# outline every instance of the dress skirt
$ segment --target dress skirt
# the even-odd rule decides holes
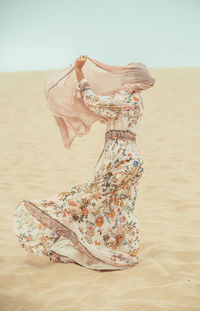
[[[105,135],[105,145],[95,167],[93,176],[90,182],[73,186],[70,191],[62,191],[50,197],[36,200],[21,200],[14,211],[13,224],[13,232],[17,237],[20,246],[29,252],[40,256],[44,255],[48,257],[51,261],[63,263],[74,263],[95,270],[115,270],[128,268],[136,265],[139,261],[138,255],[139,245],[139,231],[138,220],[135,213],[135,205],[139,182],[144,170],[144,162],[136,143],[136,138],[135,134],[128,130],[108,130]]]

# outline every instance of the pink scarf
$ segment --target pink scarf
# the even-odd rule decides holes
[[[57,71],[46,78],[45,83],[45,94],[48,106],[51,111],[56,122],[59,128],[64,145],[69,150],[75,137],[84,135],[88,133],[93,123],[103,118],[96,114],[88,108],[86,103],[82,100],[74,67],[70,64],[67,68]],[[111,95],[123,90],[131,94],[137,92],[150,88],[154,85],[155,81],[146,66],[141,63],[134,63],[124,66],[116,66],[108,65],[94,59],[88,57],[82,69],[83,73],[89,84],[93,92],[98,95]]]

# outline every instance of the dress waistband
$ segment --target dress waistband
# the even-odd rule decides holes
[[[108,130],[105,134],[105,140],[107,141],[109,139],[113,139],[130,140],[136,142],[136,134],[134,133],[129,130],[124,130],[110,129],[112,130]]]

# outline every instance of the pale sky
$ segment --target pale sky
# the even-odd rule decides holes
[[[121,1],[117,0],[53,0],[0,0],[0,40],[1,44],[0,53],[0,71],[14,71],[60,69],[74,63],[75,59],[83,53],[90,57],[110,65],[125,65],[131,62],[141,62],[150,67],[175,67],[200,66],[200,0],[125,0]]]

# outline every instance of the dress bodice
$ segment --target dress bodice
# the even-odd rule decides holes
[[[142,97],[141,97],[140,93],[134,93],[136,94],[132,95],[133,100],[131,103],[132,107],[128,106],[127,111],[125,110],[121,111],[116,117],[117,118],[111,118],[107,120],[106,125],[106,131],[110,130],[111,129],[128,130],[136,134],[142,119],[144,110]],[[121,94],[129,96],[129,94],[123,91],[120,91]]]

